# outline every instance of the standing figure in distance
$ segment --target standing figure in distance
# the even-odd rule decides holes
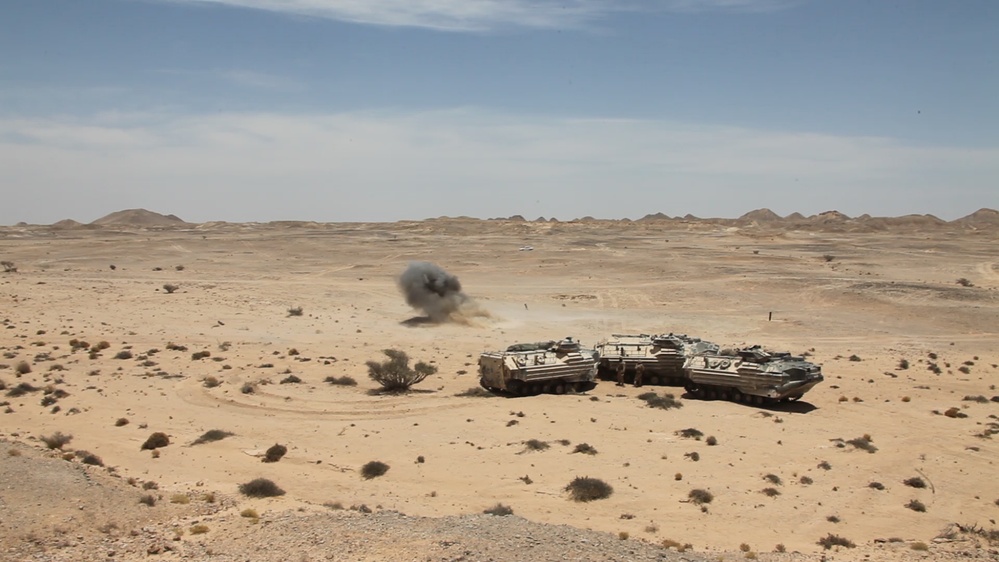
[[[624,386],[625,370],[625,365],[623,359],[620,359],[618,363],[616,372],[617,374],[617,386]]]
[[[643,384],[643,378],[645,369],[644,365],[640,363],[637,366],[635,371],[634,384],[635,387],[641,387]]]

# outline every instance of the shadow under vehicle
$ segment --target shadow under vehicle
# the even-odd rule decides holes
[[[561,340],[510,345],[505,351],[482,353],[479,360],[480,385],[490,391],[505,392],[519,396],[535,395],[543,393],[562,394],[569,392],[583,392],[594,388],[597,371],[597,352],[583,347],[570,337]]]

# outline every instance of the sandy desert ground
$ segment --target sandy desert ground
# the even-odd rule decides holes
[[[693,556],[785,560],[777,544],[801,559],[997,558],[996,545],[973,533],[959,533],[954,542],[933,541],[950,523],[995,530],[999,511],[998,448],[993,434],[999,433],[999,225],[971,227],[916,220],[877,226],[826,216],[828,222],[702,221],[540,221],[447,219],[389,224],[215,223],[164,228],[127,224],[98,227],[5,227],[0,230],[0,256],[19,270],[0,275],[0,379],[5,387],[0,405],[0,556],[9,559],[138,558],[288,559],[541,559],[525,551],[448,553],[430,531],[399,538],[398,518],[469,516],[500,502],[513,508],[516,518],[480,517],[573,526],[632,549],[602,553],[599,559],[646,559],[666,540],[692,544]],[[653,410],[636,398],[643,390],[604,382],[586,394],[521,398],[457,396],[477,385],[477,355],[515,343],[573,336],[588,345],[615,333],[688,333],[729,346],[755,343],[803,354],[822,366],[826,380],[796,405],[768,408],[682,398],[682,409]],[[410,260],[431,260],[460,278],[466,291],[489,315],[465,323],[415,324],[394,282]],[[364,363],[391,347],[440,369],[406,395],[375,395]],[[576,476],[597,477],[614,486],[612,497],[588,503],[569,502],[563,489]],[[236,487],[257,477],[270,478],[288,493],[278,498],[248,499]],[[364,480],[358,469],[374,459],[391,467],[382,477]],[[73,435],[62,451],[48,451],[41,438],[59,432]],[[832,533],[858,545],[825,551],[816,542]],[[140,448],[153,431],[167,433],[171,445],[151,451]],[[703,509],[687,500],[692,488],[709,489],[715,499]],[[342,529],[310,542],[287,538],[313,528]],[[289,449],[280,462],[261,463],[262,452],[277,443]],[[715,446],[676,434],[687,427],[718,439]],[[191,445],[213,428],[234,433],[221,441]],[[72,451],[90,451],[104,467],[83,464]],[[330,385],[328,376],[353,376],[358,386]],[[876,452],[843,443],[866,435]],[[593,445],[598,455],[572,454],[578,443]],[[530,438],[550,443],[547,450],[527,451]],[[70,340],[110,346],[94,353]],[[138,503],[145,493],[159,500],[151,507]],[[346,530],[364,520],[385,525]],[[903,481],[918,477],[926,487],[909,487]],[[24,382],[39,390],[10,392]],[[376,512],[369,515],[348,508],[363,505]],[[452,529],[477,519],[454,518]],[[277,540],[267,528],[286,530]],[[240,517],[249,508],[261,517]]]

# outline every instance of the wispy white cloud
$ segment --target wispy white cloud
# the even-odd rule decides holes
[[[999,206],[992,182],[999,174],[999,147],[976,149],[907,146],[891,139],[766,131],[639,120],[539,118],[464,109],[423,113],[366,113],[287,115],[260,113],[175,117],[168,115],[113,115],[84,120],[42,119],[0,120],[0,185],[15,186],[0,212],[0,224],[20,221],[51,222],[68,217],[87,221],[119,208],[142,207],[175,213],[189,220],[391,220],[447,215],[499,216],[638,217],[651,213],[735,216],[764,205],[784,214],[794,211],[810,213],[836,208],[849,214],[902,214],[928,211],[951,219],[983,206]]]
[[[450,31],[483,31],[507,27],[552,28],[584,26],[609,14],[625,11],[764,11],[788,7],[802,0],[489,0],[159,0],[170,2],[207,5],[225,5],[356,23],[400,27],[416,27]]]

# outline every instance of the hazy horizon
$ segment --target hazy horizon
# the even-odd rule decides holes
[[[193,222],[298,220],[326,222],[387,222],[444,216],[638,219],[652,213],[734,218],[759,207],[807,216],[834,209],[852,217],[932,214],[949,221],[999,204],[999,6],[986,0],[956,3],[789,0],[408,0],[286,0],[35,0],[6,6],[0,24],[0,147],[0,182],[5,195],[0,224],[49,224],[68,218],[87,223],[119,209],[144,208]]]

